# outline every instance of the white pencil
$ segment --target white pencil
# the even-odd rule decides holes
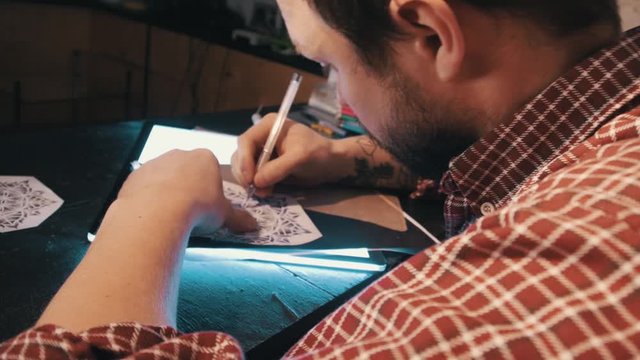
[[[256,169],[256,173],[270,160],[275,146],[278,140],[279,135],[286,120],[299,88],[303,77],[299,73],[294,73],[280,108],[276,119],[273,125],[257,164]],[[247,192],[247,197],[243,204],[245,208],[250,198],[254,196],[256,189],[254,184],[251,184]]]

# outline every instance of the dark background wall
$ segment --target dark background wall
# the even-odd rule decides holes
[[[286,54],[287,40],[281,29],[268,29],[273,17],[253,22],[246,17],[257,3],[258,11],[265,1],[255,0],[256,4],[247,3],[237,9],[230,9],[221,1],[129,1],[110,0],[106,1],[10,1],[0,2],[0,127],[17,124],[48,124],[98,122],[108,122],[145,117],[167,117],[279,104],[292,71],[301,71],[306,78],[297,101],[303,102],[307,100],[314,85],[322,81],[315,64]],[[260,46],[250,46],[245,39],[233,41],[232,34],[235,29],[246,29],[267,35],[271,42]],[[147,94],[145,98],[145,65],[147,65]],[[280,44],[275,51],[271,43]]]

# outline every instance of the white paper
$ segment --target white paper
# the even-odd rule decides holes
[[[219,230],[210,236],[212,239],[257,245],[265,245],[288,246],[301,245],[316,240],[322,236],[320,232],[297,201],[288,195],[275,195],[265,200],[250,199],[245,209],[258,221],[258,231],[244,234],[234,234],[224,228]],[[235,207],[241,208],[247,196],[245,189],[238,185],[228,182],[223,183],[225,196],[230,200]]]
[[[210,150],[216,157],[221,165],[231,165],[231,158],[237,147],[237,136],[205,131],[184,129],[157,125],[153,125],[142,152],[138,160],[141,164],[158,157],[169,151],[176,149],[188,151],[202,148]]]
[[[38,226],[62,206],[63,200],[60,198],[48,188],[34,177],[16,176],[0,176],[0,233],[5,233],[13,231],[31,228]]]

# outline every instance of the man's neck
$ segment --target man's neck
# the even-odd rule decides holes
[[[478,131],[481,136],[494,128],[497,124],[507,121],[528,102],[552,83],[581,61],[593,53],[611,43],[617,39],[617,34],[609,29],[600,26],[560,39],[551,39],[540,34],[532,34],[530,29],[524,27],[510,30],[510,36],[501,36],[503,43],[499,46],[497,54],[493,54],[484,64],[489,64],[489,69],[485,76],[480,77],[475,81],[470,89],[476,96],[477,101],[476,106],[484,111],[487,116],[487,123],[479,124]]]

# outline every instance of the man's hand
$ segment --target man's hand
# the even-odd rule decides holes
[[[214,229],[225,223],[234,231],[246,231],[255,229],[256,223],[245,211],[234,210],[228,200],[224,197],[218,163],[214,156],[207,150],[173,151],[147,163],[132,173],[122,187],[118,197],[111,205],[87,254],[53,299],[39,320],[37,325],[56,324],[75,332],[114,322],[138,322],[151,325],[168,325],[175,326],[179,277],[183,255],[193,226],[203,226]]]
[[[254,230],[256,226],[255,220],[246,212],[233,208],[230,203],[224,196],[218,161],[210,151],[202,149],[201,150],[187,151],[174,150],[145,164],[139,169],[132,173],[122,187],[119,194],[118,199],[128,201],[143,201],[150,207],[164,207],[168,206],[179,210],[184,209],[193,226],[213,231],[225,223],[233,232],[244,232]]]
[[[304,125],[288,120],[283,127],[275,150],[274,158],[266,164],[256,173],[256,161],[260,154],[276,118],[276,114],[268,114],[259,123],[244,133],[238,140],[238,148],[232,158],[232,168],[233,174],[240,184],[246,187],[253,183],[258,190],[257,194],[263,196],[269,193],[272,186],[284,180],[291,183],[310,186],[330,182],[336,182],[349,175],[352,169],[351,161],[342,157],[337,142],[324,137]]]

